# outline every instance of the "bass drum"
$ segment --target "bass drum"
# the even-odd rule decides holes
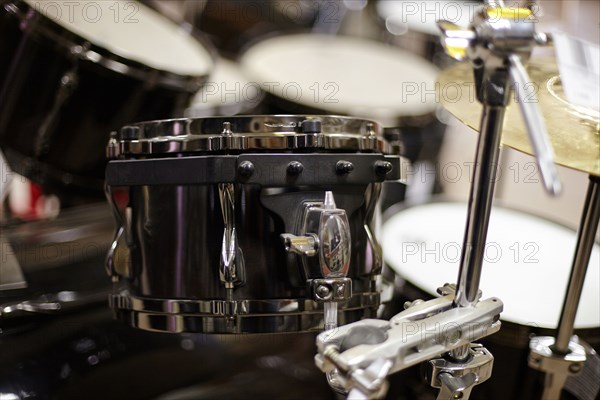
[[[556,336],[556,330],[569,277],[576,241],[576,233],[562,226],[534,216],[502,207],[493,207],[480,286],[485,298],[492,296],[500,298],[504,303],[504,310],[501,316],[502,326],[499,332],[481,341],[495,357],[491,380],[476,387],[471,394],[472,399],[524,399],[540,398],[544,376],[527,366],[529,343],[531,336]],[[390,217],[384,225],[382,242],[385,262],[396,272],[399,282],[400,300],[430,299],[435,296],[436,289],[447,282],[456,283],[467,211],[466,204],[455,202],[440,202],[409,207]],[[600,306],[598,299],[600,280],[600,246],[595,245],[592,254],[575,323],[575,333],[596,350],[600,349]],[[582,394],[581,381],[570,377],[564,392],[566,398],[590,399]],[[597,356],[590,355],[590,365],[587,372],[593,376]],[[597,382],[589,387],[597,392]]]
[[[105,160],[104,148],[110,132],[129,121],[172,116],[181,112],[206,79],[212,67],[212,56],[205,46],[173,23],[139,3],[130,1],[92,2],[81,5],[66,1],[0,0],[0,30],[3,39],[0,47],[0,144],[12,170],[55,191],[76,189],[83,194],[102,194]]]

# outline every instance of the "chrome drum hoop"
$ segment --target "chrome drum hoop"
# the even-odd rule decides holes
[[[319,115],[253,115],[245,116],[194,118],[185,118],[157,121],[140,122],[123,127],[118,134],[108,143],[107,154],[111,159],[126,156],[138,157],[164,155],[176,153],[210,153],[228,151],[236,152],[265,151],[269,152],[303,150],[347,151],[392,153],[393,149],[382,137],[383,129],[379,123],[368,120],[341,116]]]
[[[204,300],[158,299],[134,296],[127,290],[119,290],[109,296],[109,303],[116,317],[128,323],[133,327],[149,331],[179,333],[211,333],[216,334],[247,333],[287,333],[318,332],[322,330],[323,305],[307,298],[262,300]],[[362,318],[374,317],[380,302],[380,292],[354,293],[349,301],[345,302],[339,312],[339,319],[342,324]]]

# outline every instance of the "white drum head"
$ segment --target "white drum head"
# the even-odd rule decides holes
[[[209,52],[187,32],[156,12],[136,1],[119,0],[86,2],[25,0],[33,9],[95,45],[106,49],[117,55],[143,64],[149,67],[181,75],[192,76],[203,76],[208,74],[212,66],[212,59]]]
[[[221,58],[216,61],[215,66],[207,81],[195,96],[190,106],[186,111],[186,117],[205,117],[217,115],[234,115],[249,109],[257,104],[262,100],[263,94],[258,84],[248,80],[237,63]]]
[[[557,327],[567,286],[576,243],[576,233],[554,223],[523,213],[494,206],[491,216],[486,249],[486,260],[483,267],[480,287],[483,292],[483,298],[498,297],[504,302],[503,320],[520,324],[548,328]],[[412,284],[431,294],[446,282],[455,283],[458,275],[459,262],[466,220],[467,206],[461,203],[433,203],[410,208],[396,214],[387,221],[383,229],[383,245],[385,262],[398,274]],[[575,323],[577,329],[600,327],[600,247],[595,245],[592,254]]]
[[[261,84],[264,90],[281,98],[301,105],[334,113],[339,113],[379,120],[386,122],[390,119],[407,116],[421,116],[435,111],[436,105],[434,87],[438,71],[434,65],[410,53],[375,42],[347,37],[311,34],[276,36],[253,45],[242,57],[241,64],[250,79]]]
[[[414,31],[435,36],[439,36],[440,32],[436,23],[439,20],[447,20],[465,28],[471,23],[475,9],[483,4],[479,2],[464,0],[421,0],[416,2],[408,0],[381,0],[377,2],[376,8],[378,15],[385,20],[386,26],[389,30],[398,34],[402,32],[401,27],[405,27],[405,31]]]

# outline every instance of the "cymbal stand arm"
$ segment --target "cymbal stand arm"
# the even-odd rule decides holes
[[[529,81],[521,60],[528,60],[535,45],[544,43],[546,36],[535,33],[535,23],[530,20],[531,10],[516,8],[496,7],[489,5],[478,9],[468,30],[447,21],[439,21],[438,25],[442,32],[441,41],[448,54],[458,60],[470,60],[473,66],[478,101],[484,105],[469,201],[467,220],[461,256],[460,267],[454,303],[455,307],[472,307],[477,305],[480,279],[497,172],[504,115],[515,83],[521,110],[525,119],[528,133],[536,154],[541,173],[547,189],[551,194],[557,194],[561,188],[553,158],[553,153],[540,112],[534,104],[525,103],[523,89]],[[462,346],[454,349],[439,361],[463,364],[472,358],[469,346]],[[440,399],[450,392],[448,388],[465,385],[464,376],[460,380],[444,375],[440,392]]]

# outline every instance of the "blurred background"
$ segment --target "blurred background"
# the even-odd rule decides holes
[[[111,17],[101,30],[94,17],[72,22],[66,8],[55,8],[48,2],[0,0],[0,146],[2,151],[0,216],[2,255],[0,274],[0,400],[35,398],[127,398],[191,399],[278,398],[287,399],[336,398],[313,363],[314,334],[251,337],[239,341],[202,335],[169,335],[134,331],[111,319],[105,301],[110,284],[104,269],[105,255],[113,239],[113,217],[104,199],[105,146],[112,132],[131,122],[166,118],[269,114],[335,114],[373,119],[385,125],[384,137],[412,162],[408,184],[388,183],[382,193],[380,226],[407,207],[441,201],[467,203],[478,134],[441,107],[437,75],[456,63],[444,54],[435,22],[441,18],[466,26],[480,2],[468,0],[262,0],[153,0],[116,2],[98,8]],[[573,232],[578,228],[589,175],[573,169],[558,167],[564,188],[562,195],[552,198],[545,193],[533,157],[503,146],[494,204],[557,223]],[[526,368],[528,330],[515,323],[514,330],[491,345],[506,358],[499,357],[497,379],[472,393],[475,399],[527,398],[539,388],[540,377]],[[559,31],[596,44],[600,42],[600,2],[593,0],[512,1],[506,5],[530,7],[541,31]],[[380,312],[385,318],[401,310],[402,301],[431,290],[413,285],[396,270],[386,270],[391,306]],[[433,399],[436,394],[419,380],[419,369],[412,369],[393,380],[389,399]],[[85,70],[65,69],[74,54],[91,49],[114,63]],[[29,7],[56,23],[24,23],[13,16]],[[23,31],[35,38],[38,25],[61,38],[50,44],[22,38]],[[64,52],[58,42],[82,35],[90,47]],[[597,320],[581,322],[594,346],[600,341]],[[534,57],[553,57],[552,47],[535,51]],[[143,17],[153,23],[124,25],[124,21]],[[592,302],[599,302],[597,285],[590,288]],[[560,251],[568,260],[573,250],[567,247]],[[564,287],[550,287],[559,299]],[[87,2],[76,3],[85,11]]]

